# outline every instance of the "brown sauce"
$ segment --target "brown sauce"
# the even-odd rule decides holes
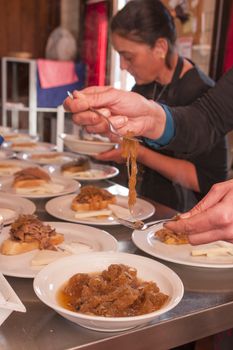
[[[93,273],[89,274],[81,273],[74,275],[58,290],[57,297],[58,303],[63,307],[71,311],[97,316],[114,317],[122,317],[143,315],[160,309],[165,304],[168,299],[168,295],[162,293],[154,282],[148,282],[138,279],[136,269],[130,267],[122,264],[113,264],[101,273]]]

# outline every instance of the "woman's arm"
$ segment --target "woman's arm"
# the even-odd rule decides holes
[[[144,165],[156,171],[169,180],[177,183],[184,187],[188,188],[196,192],[200,192],[200,188],[195,165],[189,161],[170,157],[159,153],[142,146],[140,146],[139,149],[138,156],[137,160]]]
[[[146,166],[159,173],[166,178],[183,186],[197,192],[200,192],[200,188],[195,165],[188,161],[174,158],[164,155],[140,145],[138,149],[138,154],[137,161],[142,164]],[[106,161],[112,161],[116,162],[120,164],[125,162],[121,155],[121,148],[105,152],[100,154],[95,157],[97,160]]]

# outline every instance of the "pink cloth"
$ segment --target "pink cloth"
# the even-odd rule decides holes
[[[78,81],[78,79],[77,75],[75,71],[75,66],[74,62],[70,61],[57,61],[42,59],[38,59],[37,62],[38,71],[40,82],[41,88],[51,88],[65,85],[72,84]]]

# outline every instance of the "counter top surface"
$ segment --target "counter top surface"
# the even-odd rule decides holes
[[[58,350],[67,349],[118,349],[122,347],[129,350],[150,349],[162,350],[171,348],[224,330],[233,327],[233,320],[231,316],[233,311],[233,281],[231,268],[225,269],[195,267],[172,263],[160,260],[150,256],[138,249],[131,240],[132,231],[126,227],[118,226],[100,227],[114,236],[119,241],[119,251],[146,256],[159,261],[171,268],[179,275],[183,282],[185,291],[182,301],[172,310],[159,317],[144,327],[122,332],[114,332],[110,333],[93,331],[83,328],[63,318],[54,311],[42,303],[36,296],[33,290],[32,279],[7,277],[7,279],[26,307],[27,313],[13,312],[0,328],[0,348],[5,350],[42,349],[54,349]],[[156,211],[151,220],[174,216],[174,211],[155,202]],[[34,200],[37,207],[37,214],[40,219],[48,221],[57,221],[44,211],[45,200]],[[102,181],[100,185],[106,187],[113,186],[116,193],[122,194],[126,189],[109,181]]]

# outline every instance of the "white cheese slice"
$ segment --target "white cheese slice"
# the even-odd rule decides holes
[[[132,216],[128,208],[125,208],[121,206],[113,204],[109,204],[108,207],[108,208],[112,210],[113,214],[117,217],[124,219],[128,219],[128,220],[132,219]]]
[[[42,185],[38,186],[21,188],[17,188],[15,189],[17,193],[22,194],[47,194],[47,193],[51,194],[56,193],[60,193],[64,188],[64,186],[59,184],[53,183],[49,183]]]
[[[31,265],[34,266],[39,266],[46,265],[56,260],[66,256],[70,255],[70,253],[66,251],[62,251],[44,250],[39,250],[32,259],[31,261]]]
[[[94,217],[104,216],[108,216],[112,214],[112,211],[109,209],[101,209],[103,210],[89,211],[84,211],[76,212],[75,214],[75,218],[78,219]]]
[[[78,242],[72,242],[68,244],[67,243],[63,243],[58,246],[63,249],[63,250],[68,252],[72,254],[79,254],[93,251],[92,247],[87,244],[82,243]]]
[[[198,249],[194,249],[191,251],[191,255],[194,256],[205,256],[209,257],[224,256],[233,255],[233,248],[231,247],[223,247],[216,245],[214,247],[210,247]]]

